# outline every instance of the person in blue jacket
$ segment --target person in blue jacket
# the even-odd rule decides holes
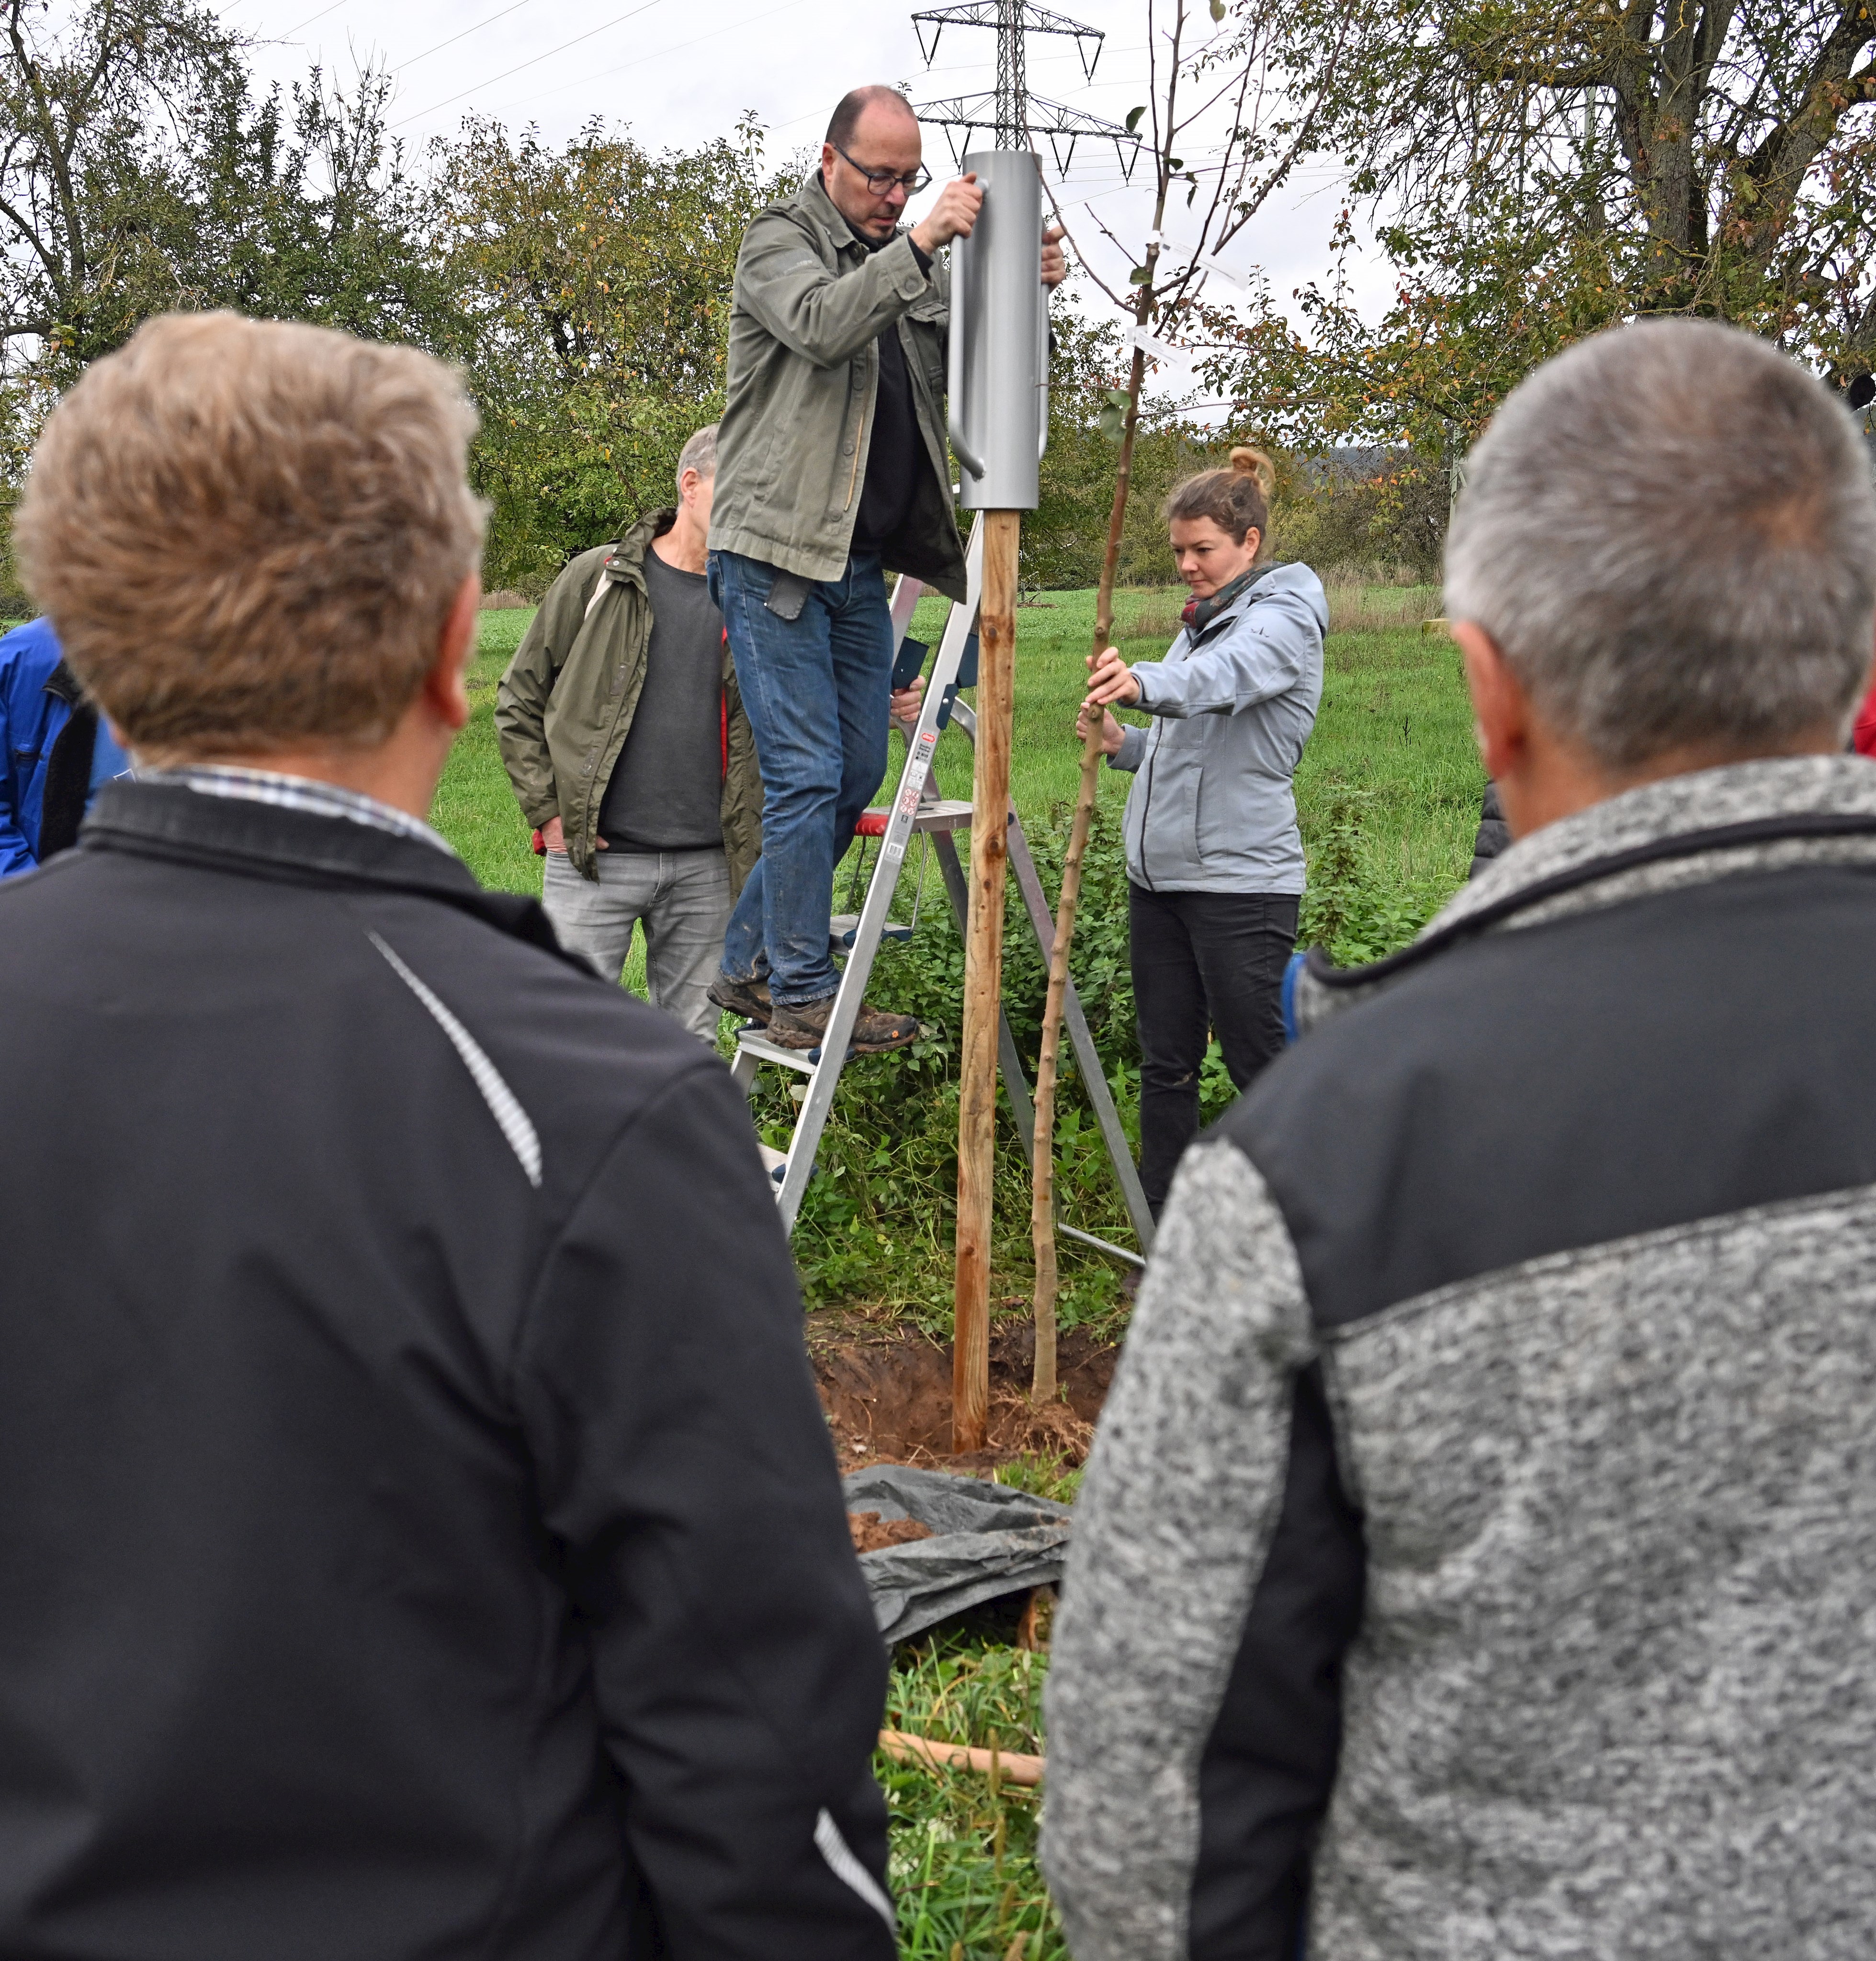
[[[65,662],[50,621],[42,617],[0,636],[0,878],[31,870],[75,843],[81,819],[99,783],[130,772],[130,760],[84,694]]]
[[[1090,659],[1091,685],[1076,725],[1080,736],[1096,729],[1111,767],[1134,773],[1124,823],[1130,891],[1130,952],[1141,1054],[1141,1184],[1156,1218],[1165,1202],[1176,1163],[1198,1130],[1199,1074],[1211,1032],[1240,1092],[1283,1045],[1282,977],[1294,944],[1306,872],[1291,783],[1321,699],[1328,603],[1319,577],[1305,565],[1263,563],[1273,468],[1259,451],[1234,448],[1229,467],[1204,471],[1176,488],[1166,505],[1173,553],[1191,593],[1182,630],[1162,661],[1127,665],[1112,647]],[[1150,729],[1122,726],[1110,706],[1137,706],[1153,719]]]

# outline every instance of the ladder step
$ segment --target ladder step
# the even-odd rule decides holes
[[[758,1025],[748,1024],[738,1033],[738,1054],[748,1053],[758,1059],[812,1075],[820,1063],[823,1051],[818,1045],[806,1051],[790,1048],[772,1041],[761,1033]],[[846,1060],[856,1060],[858,1052],[850,1044]]]
[[[914,832],[949,831],[968,828],[972,822],[972,807],[968,799],[940,799],[918,805],[911,824]],[[884,836],[892,814],[890,808],[876,808],[863,812],[857,826],[857,834],[862,837],[875,838]]]
[[[738,1034],[739,1052],[755,1054],[758,1059],[812,1075],[818,1064],[820,1052],[818,1048],[804,1051],[774,1042],[757,1028],[746,1027]]]
[[[850,950],[854,944],[860,917],[857,914],[834,915],[830,920],[830,939],[832,949],[842,952]],[[913,929],[910,923],[888,921],[882,929],[882,939],[908,942],[912,937]]]
[[[758,1149],[772,1183],[779,1187],[785,1180],[788,1164],[788,1154],[758,1142]],[[810,1165],[809,1175],[811,1179],[818,1175],[818,1157]]]

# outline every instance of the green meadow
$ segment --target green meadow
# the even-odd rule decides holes
[[[1409,939],[1465,876],[1483,786],[1456,651],[1436,623],[1431,588],[1332,586],[1323,698],[1297,779],[1300,818],[1311,869],[1302,933],[1347,964],[1375,958]],[[916,1050],[846,1073],[794,1240],[796,1258],[809,1301],[940,1330],[949,1312],[948,1248],[955,1178],[955,1043],[961,1011],[962,949],[934,873],[925,882],[914,941],[883,948],[868,991],[883,1006],[917,1015],[928,1032]],[[1074,725],[1093,631],[1093,593],[1045,594],[1018,612],[1013,792],[1052,898],[1080,765]],[[500,761],[493,722],[496,682],[532,616],[520,609],[483,614],[469,723],[456,745],[437,798],[434,820],[486,884],[538,894],[541,874]],[[1099,776],[1101,806],[1076,946],[1075,973],[1112,1092],[1131,1134],[1138,1086],[1118,824],[1130,779],[1104,767]],[[1070,1223],[1131,1245],[1124,1205],[1093,1131],[1093,1111],[1070,1070],[1062,1098],[1058,1185]],[[1029,1280],[1023,1150],[1007,1115],[999,1127],[997,1275],[1011,1298],[1026,1294]],[[1005,1001],[1021,1050],[1032,1062],[1044,977],[1037,950],[1013,902],[1006,939]],[[1183,591],[1130,589],[1118,596],[1117,643],[1130,660],[1159,658],[1177,631]],[[1125,1307],[1108,1262],[1064,1254],[1064,1316],[1118,1324]],[[968,796],[973,759],[968,740],[955,725],[940,739],[935,769],[945,795]],[[793,1122],[785,1090],[764,1071],[754,1112],[765,1142],[785,1146]],[[1215,1053],[1201,1073],[1201,1112],[1209,1121],[1234,1094]],[[935,646],[943,630],[946,603],[927,598],[914,617],[916,635]],[[893,911],[901,920],[911,914],[921,853],[909,851]],[[626,967],[625,984],[643,992],[643,940]],[[853,909],[847,867],[836,887],[837,910]],[[894,740],[892,773],[904,757]]]
[[[1296,781],[1306,849],[1315,845],[1333,815],[1338,794],[1356,793],[1364,878],[1428,909],[1464,877],[1483,783],[1456,652],[1440,631],[1422,632],[1421,621],[1437,607],[1431,588],[1332,588],[1322,706]],[[1048,594],[1019,611],[1012,790],[1026,827],[1042,826],[1074,795],[1080,761],[1073,726],[1093,638],[1095,595],[1091,591]],[[532,614],[518,610],[484,612],[471,683],[474,715],[456,745],[436,799],[433,820],[487,885],[538,893],[541,875],[500,762],[493,721],[496,684]],[[1116,601],[1117,644],[1129,661],[1160,658],[1177,630],[1182,590],[1125,590]],[[968,741],[954,728],[940,738],[935,767],[944,795],[968,796],[972,760]],[[914,615],[914,633],[935,646],[942,633],[947,603],[927,597]],[[1118,814],[1128,786],[1124,774],[1102,770],[1102,804]],[[895,776],[904,753],[895,740],[890,773]]]

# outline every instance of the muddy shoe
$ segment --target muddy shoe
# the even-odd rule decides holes
[[[708,1000],[726,1012],[739,1016],[767,1027],[775,1011],[767,983],[760,980],[740,980],[719,973],[707,990]]]
[[[831,995],[819,1000],[796,1006],[776,1004],[770,1025],[771,1039],[790,1048],[809,1050],[822,1044],[835,998]],[[915,1017],[885,1013],[862,1004],[850,1039],[853,1051],[863,1054],[879,1054],[908,1046],[917,1038],[920,1025]]]

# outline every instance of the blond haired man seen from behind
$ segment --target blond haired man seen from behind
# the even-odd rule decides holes
[[[247,1961],[614,1960],[656,1955],[890,1961],[883,1806],[869,1771],[885,1671],[800,1341],[799,1296],[740,1096],[697,1041],[560,951],[534,901],[484,892],[423,818],[467,704],[481,520],[464,477],[473,416],[449,372],[426,356],[313,328],[215,316],[160,319],[89,371],[49,419],[16,528],[26,572],[81,680],[133,748],[141,780],[106,786],[74,850],[0,893],[0,1098],[13,1118],[0,1167],[0,1953]]]

